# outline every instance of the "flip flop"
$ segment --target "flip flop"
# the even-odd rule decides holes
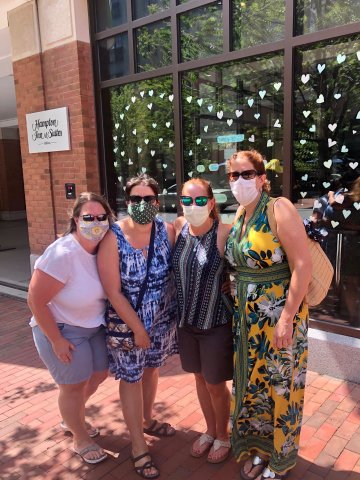
[[[252,463],[252,467],[247,474],[244,470],[244,466],[241,468],[240,473],[240,477],[245,480],[253,480],[258,477],[259,474],[264,470],[267,463],[266,460],[265,460],[260,457],[256,455],[249,459]],[[248,475],[251,474],[252,472],[252,475]]]
[[[195,447],[193,443],[192,447],[190,451],[190,454],[192,457],[199,458],[205,455],[210,449],[214,443],[215,438],[205,433],[203,433],[197,439],[194,443],[197,441],[199,441],[199,445],[200,447],[204,446],[204,448],[199,452],[195,451],[193,447]]]
[[[79,451],[72,447],[72,451],[77,454],[81,457],[83,461],[89,464],[96,464],[101,462],[107,458],[107,453],[105,452],[99,457],[95,459],[89,459],[85,457],[86,454],[93,451],[100,452],[98,451],[102,450],[100,446],[96,444],[92,444]]]
[[[94,427],[90,427],[87,431],[88,434],[92,439],[100,434],[100,430],[98,428]],[[72,433],[68,426],[63,422],[62,421],[59,425],[61,429],[62,429],[64,433]]]
[[[220,463],[226,460],[229,455],[231,447],[231,445],[230,440],[222,441],[224,440],[215,439],[211,449],[207,458],[207,462],[214,464]],[[222,447],[227,448],[227,449],[222,455],[212,459],[211,454],[211,452],[215,452],[221,448]]]
[[[171,437],[175,435],[176,434],[176,430],[168,423],[164,422],[160,424],[157,420],[153,420],[153,421],[149,427],[144,427],[142,431],[148,435],[157,437],[161,438],[162,437]],[[168,433],[169,429],[169,427],[173,429],[172,430],[171,433]]]
[[[160,473],[157,466],[154,463],[149,452],[146,452],[136,457],[132,457],[132,460],[134,463],[135,472],[140,476],[145,479],[155,479],[159,477]],[[151,459],[149,460],[142,465],[138,467],[135,466],[135,463],[143,458],[147,457],[147,456]],[[158,472],[154,474],[147,474],[146,475],[145,470],[151,468],[155,468]]]

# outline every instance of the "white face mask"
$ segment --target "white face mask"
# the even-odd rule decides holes
[[[203,206],[192,205],[190,206],[182,206],[185,219],[186,219],[189,224],[196,227],[202,225],[208,218],[210,214],[209,210],[207,205]]]
[[[254,201],[258,195],[259,191],[256,186],[256,178],[252,179],[246,180],[240,177],[234,182],[230,182],[230,187],[233,194],[239,204],[245,207]]]

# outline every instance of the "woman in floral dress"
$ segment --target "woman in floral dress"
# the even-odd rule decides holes
[[[311,261],[307,246],[306,234],[301,219],[292,203],[283,197],[279,198],[274,205],[274,214],[278,229],[278,239],[272,233],[268,223],[269,184],[266,178],[263,158],[257,151],[244,151],[233,154],[228,163],[228,175],[232,192],[240,204],[235,221],[228,239],[226,256],[235,271],[238,304],[235,314],[235,366],[234,381],[232,447],[238,462],[246,455],[250,456],[240,470],[243,479],[283,479],[295,465],[298,450],[304,399],[305,378],[307,365],[307,335],[308,307],[304,300],[311,274]]]

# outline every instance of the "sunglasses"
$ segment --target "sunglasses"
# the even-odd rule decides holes
[[[105,214],[95,215],[89,214],[81,215],[81,219],[82,218],[84,222],[91,222],[95,221],[95,218],[98,222],[102,222],[107,220],[108,218],[108,214],[104,213]]]
[[[157,200],[157,196],[155,195],[148,195],[144,196],[136,195],[130,195],[129,197],[129,201],[132,203],[141,203],[142,199],[143,200],[147,203],[151,203]]]
[[[259,176],[259,174],[256,170],[250,169],[252,170],[246,170],[242,172],[238,172],[236,171],[227,173],[228,180],[231,182],[237,181],[241,176],[244,180],[248,180],[253,179],[257,176]]]
[[[185,206],[189,206],[193,204],[194,201],[197,206],[203,206],[207,205],[208,201],[209,198],[205,196],[198,196],[194,198],[193,198],[189,196],[180,196],[180,200],[181,204]]]

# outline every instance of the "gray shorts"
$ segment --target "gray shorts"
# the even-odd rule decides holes
[[[62,323],[57,324],[62,335],[74,345],[75,349],[72,353],[72,361],[68,364],[61,362],[55,354],[48,339],[38,326],[33,327],[33,334],[35,345],[41,359],[57,384],[77,384],[87,380],[91,377],[93,373],[103,371],[108,369],[108,358],[105,337],[105,330],[104,326],[92,328],[86,328],[74,326]]]
[[[190,326],[185,326],[178,329],[178,341],[180,357],[183,370],[193,373],[201,373],[205,379],[207,383],[215,385],[233,378],[233,344],[232,327],[231,323],[205,330]]]

